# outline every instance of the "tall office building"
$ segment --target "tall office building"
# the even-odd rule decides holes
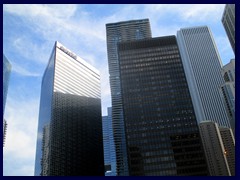
[[[97,70],[58,42],[56,41],[46,69],[43,76],[41,94],[39,114],[38,131],[36,156],[35,165],[35,175],[50,176],[59,176],[96,175],[104,175],[104,164],[103,151],[102,130],[100,88],[100,76]]]
[[[231,127],[229,121],[225,107],[219,91],[219,87],[225,82],[221,74],[222,63],[214,41],[212,34],[210,30],[206,25],[201,27],[185,28],[177,32],[177,39],[181,55],[183,62],[184,69],[193,103],[194,108],[198,122],[206,120],[211,120],[217,122],[221,126]]]
[[[231,174],[225,154],[225,150],[221,136],[217,123],[210,121],[202,121],[199,125],[200,133],[202,140],[207,160],[209,171],[211,176],[230,176]]]
[[[219,127],[220,133],[222,140],[224,148],[224,153],[227,159],[228,165],[232,176],[235,176],[235,139],[232,131],[231,128],[223,127]]]
[[[105,172],[105,176],[116,176],[116,157],[114,140],[113,136],[112,119],[112,108],[108,108],[108,115],[102,117],[103,130],[103,134],[104,152],[104,156]]]
[[[165,37],[146,39],[119,43],[118,48],[118,52],[123,110],[127,145],[129,172],[130,175],[143,175],[147,176],[158,175],[164,176],[179,175],[207,175],[207,167],[198,127],[184,71],[175,35]]]
[[[3,121],[3,146],[4,146],[6,135],[7,127],[7,123],[5,119]]]
[[[222,22],[226,32],[231,45],[234,52],[235,54],[235,4],[226,4],[223,14],[222,18]]]
[[[224,77],[225,83],[221,85],[220,90],[221,96],[224,102],[225,107],[230,121],[230,125],[233,131],[233,132],[235,136],[235,59],[232,59],[229,63],[223,66],[222,71],[222,76]]]
[[[127,41],[138,39],[151,38],[151,33],[150,24],[148,19],[143,19],[139,20],[134,20],[122,22],[112,23],[106,24],[107,48],[109,69],[110,79],[111,94],[112,104],[112,112],[113,132],[115,143],[116,152],[116,156],[117,174],[120,175],[128,175],[128,170],[127,153],[126,146],[124,125],[122,105],[120,81],[118,56],[117,51],[117,46],[118,42]]]
[[[7,123],[5,119],[4,118],[5,104],[6,106],[7,95],[9,83],[9,81],[11,70],[11,65],[7,58],[6,58],[4,54],[3,55],[3,145],[4,143],[5,138],[6,134],[6,131]]]

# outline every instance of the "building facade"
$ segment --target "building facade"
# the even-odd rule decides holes
[[[117,46],[118,42],[127,41],[138,39],[151,38],[151,33],[150,24],[148,19],[144,19],[140,20],[136,20],[128,21],[113,23],[106,24],[107,48],[110,79],[111,94],[112,106],[112,111],[113,133],[115,142],[116,154],[116,166],[117,174],[122,176],[130,174],[128,172],[127,151],[126,146],[124,125],[122,105],[121,93],[119,69],[118,55],[117,50]]]
[[[4,118],[4,114],[5,108],[7,97],[9,82],[10,75],[12,66],[11,65],[7,58],[6,58],[4,54],[3,55],[3,144],[4,146],[5,136],[6,138],[7,123],[5,119]]]
[[[210,121],[202,121],[199,125],[200,132],[207,160],[209,171],[211,176],[231,176],[231,172],[230,171],[225,153],[225,149],[217,123]]]
[[[230,122],[231,129],[233,130],[234,136],[235,134],[235,59],[232,59],[229,63],[223,66],[222,71],[222,75],[224,78],[225,82],[222,86],[221,84],[220,90],[221,96],[224,102],[224,103]]]
[[[58,42],[56,41],[46,69],[43,76],[40,103],[38,128],[36,156],[35,163],[35,176],[67,176],[104,175],[104,164],[103,151],[102,130],[100,88],[100,76],[97,70]]]
[[[103,134],[104,152],[104,156],[105,172],[105,176],[116,176],[116,157],[114,140],[113,136],[112,119],[112,108],[109,107],[108,110],[108,115],[102,117],[103,123],[102,121],[103,127]]]
[[[7,126],[7,122],[4,118],[3,125],[3,147],[5,142],[6,136]]]
[[[146,39],[119,43],[118,50],[123,111],[127,144],[129,175],[154,176],[172,176],[207,175],[208,173],[204,153],[192,103],[177,43],[175,35],[165,37]]]
[[[228,165],[232,176],[235,176],[235,139],[231,128],[223,127],[219,127],[219,129],[223,144],[224,148],[224,153],[227,159]]]
[[[214,41],[212,34],[210,30],[206,25],[201,27],[185,28],[177,32],[177,39],[187,80],[190,92],[193,102],[194,109],[196,114],[196,117],[199,123],[205,120],[211,120],[217,122],[221,126],[231,127],[224,104],[219,91],[219,87],[225,82],[221,74],[222,63]]]
[[[222,17],[222,23],[224,27],[229,40],[231,45],[234,52],[235,54],[235,4],[226,4]]]

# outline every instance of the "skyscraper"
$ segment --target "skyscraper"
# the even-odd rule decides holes
[[[222,22],[226,32],[231,45],[234,52],[235,54],[235,4],[226,4],[223,14],[222,18]]]
[[[128,175],[128,170],[127,153],[126,146],[124,125],[122,105],[121,92],[120,81],[118,56],[117,51],[117,43],[124,41],[129,41],[137,39],[151,38],[151,33],[150,24],[148,19],[142,19],[140,20],[135,20],[106,24],[107,48],[109,69],[110,79],[111,94],[112,104],[112,112],[113,132],[115,143],[116,152],[116,156],[117,174],[120,175]]]
[[[50,176],[54,176],[99,175],[104,175],[103,143],[102,138],[101,102],[100,99],[100,76],[97,70],[58,42],[56,41],[46,69],[43,76],[41,94],[39,114],[38,131],[36,156],[35,165],[35,175]]]
[[[232,59],[229,63],[223,66],[222,71],[222,76],[224,77],[225,83],[221,85],[220,90],[221,96],[224,102],[225,107],[230,121],[230,125],[233,131],[233,132],[235,136],[235,59]]]
[[[5,119],[3,121],[3,146],[4,146],[6,135],[7,127],[7,123]]]
[[[235,139],[232,131],[231,128],[223,127],[219,127],[220,133],[222,140],[224,148],[224,153],[227,159],[228,165],[232,176],[235,176]]]
[[[221,74],[222,63],[219,55],[213,38],[210,29],[206,26],[201,26],[203,27],[184,28],[177,32],[177,39],[187,80],[189,88],[193,103],[194,108],[198,122],[206,120],[211,120],[217,122],[221,126],[231,127],[229,121],[224,105],[223,101],[220,96],[219,87],[225,82]]]
[[[7,58],[6,58],[4,54],[3,55],[3,145],[4,143],[5,138],[6,134],[6,131],[7,123],[5,119],[4,118],[5,104],[6,106],[7,95],[9,83],[9,81],[11,70],[11,65]]]
[[[210,121],[203,121],[199,124],[200,132],[201,136],[206,156],[210,174],[212,176],[229,176],[231,175],[226,156],[225,155],[225,151],[223,143],[219,129],[217,123]]]
[[[114,140],[113,136],[112,121],[112,108],[109,107],[108,110],[108,115],[102,117],[103,123],[102,121],[103,127],[103,134],[104,152],[104,156],[105,172],[105,176],[116,176],[116,157]]]
[[[153,38],[119,43],[118,48],[118,53],[120,73],[120,78],[124,119],[127,145],[129,172],[130,175],[143,175],[147,176],[156,175],[166,176],[177,175],[207,175],[207,167],[193,107],[184,72],[181,58],[175,36],[166,36],[168,37]]]

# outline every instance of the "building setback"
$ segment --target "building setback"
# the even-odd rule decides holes
[[[225,155],[225,151],[224,146],[219,129],[217,123],[210,121],[202,121],[199,125],[200,133],[202,140],[207,160],[209,171],[211,176],[231,176],[230,170],[228,164],[227,159]]]
[[[116,154],[116,167],[117,175],[122,175],[120,176],[129,175],[128,170],[127,153],[126,146],[124,125],[122,105],[121,92],[120,81],[118,56],[117,51],[117,44],[118,42],[135,40],[138,39],[151,38],[151,33],[150,24],[148,19],[142,19],[140,20],[135,20],[112,23],[106,24],[106,32],[108,60],[110,79],[111,94],[112,106],[112,111],[113,133],[115,142]]]
[[[197,123],[184,71],[175,35],[164,37],[119,43],[118,51],[123,110],[128,156],[129,175],[142,175],[146,176],[157,175],[165,176],[178,175],[207,175],[208,173],[204,153],[202,146]]]
[[[219,87],[224,84],[224,80],[221,74],[222,63],[219,55],[213,38],[210,29],[206,26],[201,27],[185,28],[177,32],[177,39],[187,80],[190,92],[192,98],[193,104],[197,119],[199,123],[205,120],[211,120],[217,122],[221,126],[231,127],[224,104],[219,91]]]
[[[36,157],[35,164],[35,176],[65,176],[104,175],[104,164],[103,151],[102,130],[100,88],[100,76],[98,71],[93,67],[77,56],[58,42],[55,44],[42,80],[41,96],[39,114],[38,131]]]
[[[102,117],[103,130],[103,134],[104,152],[104,156],[105,172],[105,176],[116,176],[116,157],[114,140],[113,136],[112,119],[112,108],[109,107],[108,110],[108,115]]]
[[[224,27],[226,32],[231,45],[234,52],[235,54],[235,4],[226,4],[222,17],[222,23]]]
[[[224,148],[224,153],[227,159],[228,165],[232,176],[235,176],[235,139],[231,128],[223,127],[219,127],[220,133],[222,140]]]

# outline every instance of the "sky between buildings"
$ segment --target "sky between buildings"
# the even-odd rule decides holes
[[[222,25],[221,20],[225,4],[203,4],[199,5],[195,4],[187,5],[161,4],[129,5],[106,5],[102,4],[92,5],[33,5],[9,5],[5,4],[3,7],[3,51],[5,55],[12,64],[12,72],[10,78],[5,114],[5,118],[8,123],[7,133],[3,159],[3,175],[18,175],[33,175],[34,171],[37,129],[42,75],[45,69],[55,42],[57,40],[73,52],[101,71],[102,114],[107,115],[107,107],[111,106],[107,53],[105,24],[121,21],[137,19],[149,18],[153,37],[171,35],[175,35],[180,28],[205,25],[209,26],[212,31],[223,65],[229,62],[234,56],[229,41]]]

